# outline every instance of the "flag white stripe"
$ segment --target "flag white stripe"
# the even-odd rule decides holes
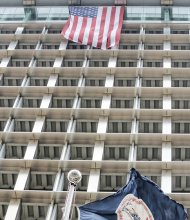
[[[82,40],[82,44],[86,45],[90,45],[96,47],[100,45],[101,45],[101,49],[106,49],[107,47],[111,47],[115,46],[116,42],[116,37],[118,40],[120,36],[119,32],[117,37],[117,32],[120,23],[123,19],[120,15],[122,8],[121,6],[113,7],[115,8],[107,6],[109,7],[98,7],[97,16],[98,17],[92,18],[91,18],[80,16],[77,17],[73,15],[70,15],[69,21],[63,29],[62,32],[65,38],[76,42],[79,42],[79,36],[80,38],[80,43]],[[103,14],[104,8],[106,9],[106,13]],[[111,27],[112,30],[111,33],[108,33]],[[115,10],[114,14],[113,14],[111,9]],[[93,27],[91,30],[91,26],[93,22]],[[106,19],[103,23],[102,19]],[[73,28],[73,33],[71,33],[71,32]],[[107,43],[109,40],[109,46]],[[71,36],[72,39],[68,38]],[[84,21],[85,18],[85,23]],[[90,35],[90,40],[89,38]]]
[[[87,24],[85,30],[82,44],[87,44],[88,43],[88,39],[89,37],[90,31],[92,20],[92,18],[87,18]]]
[[[117,30],[119,25],[119,18],[121,7],[120,5],[120,7],[116,7],[116,10],[114,23],[114,27],[111,33],[110,46],[111,47],[115,45],[116,35]]]
[[[107,7],[107,11],[105,23],[103,36],[101,49],[106,49],[107,41],[107,36],[110,24],[111,15],[112,7]]]
[[[80,17],[79,15],[78,20],[78,21],[76,29],[74,34],[73,39],[74,42],[78,42],[79,35],[81,30],[83,21],[83,17]]]
[[[65,31],[65,36],[68,40],[71,30],[72,30],[72,28],[74,21],[74,17],[72,14],[70,17],[70,24],[66,32]]]
[[[98,42],[98,38],[100,30],[101,21],[102,19],[102,15],[103,7],[99,7],[98,10],[96,21],[96,24],[93,38],[92,45],[92,46],[96,47]]]

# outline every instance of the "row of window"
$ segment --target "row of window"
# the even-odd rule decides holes
[[[45,220],[48,214],[48,210],[50,203],[48,205],[47,201],[46,203],[30,203],[22,202],[20,207],[19,212],[18,218],[21,220]],[[58,204],[54,204],[53,207],[53,217],[56,219],[61,219],[63,214],[62,209],[64,207],[64,203],[60,203]],[[4,219],[7,212],[8,207],[9,203],[7,202],[1,202],[0,205],[0,219],[2,220]],[[72,220],[77,219],[78,219],[78,211],[76,205],[72,211]]]
[[[21,205],[19,219],[23,220],[27,219],[34,220],[34,219],[45,220],[45,218],[47,214],[48,208],[48,204],[44,204],[40,203],[36,204],[37,203],[24,203],[24,201]],[[9,203],[0,203],[0,219],[4,220],[8,207]],[[61,213],[61,207],[59,207],[59,213]],[[60,218],[57,219],[59,219],[62,218],[60,217],[62,216],[57,214],[57,218],[59,216]]]
[[[48,205],[50,204],[34,203],[26,203],[22,202],[21,206],[20,219],[23,220],[28,219],[32,220],[36,219],[41,220],[45,220],[48,213]],[[53,209],[53,214],[54,212],[55,219],[61,219],[63,212],[62,214],[62,210],[61,210],[64,204],[54,204]],[[7,211],[8,205],[8,203],[1,203],[0,206],[0,218],[3,219],[4,219],[5,216]],[[73,208],[75,209],[72,212],[72,220],[77,219],[78,219],[78,213],[77,208]],[[186,208],[189,217],[190,213],[190,208]]]
[[[30,64],[30,67],[53,67],[55,63],[56,65],[56,60],[54,59],[49,60],[45,59],[40,59],[40,58],[32,60],[31,59],[27,59],[19,58],[21,59],[12,58],[8,63],[7,67],[28,67]],[[82,67],[84,63],[84,60],[80,59],[73,60],[69,59],[64,59],[60,64],[59,62],[59,67]],[[137,60],[130,60],[118,59],[116,65],[116,67],[137,67]],[[108,67],[108,60],[92,60],[92,59],[87,61],[87,66],[85,67]],[[145,67],[163,67],[163,60],[142,60],[142,66]],[[189,68],[190,64],[189,60],[172,60],[171,65],[171,67],[178,68]]]
[[[67,160],[92,160],[93,152],[94,149],[93,145],[80,145],[72,144],[67,146],[67,152],[64,158]],[[104,147],[103,160],[129,160],[129,146],[121,145],[105,145]],[[63,149],[63,145],[51,145],[41,144],[37,147],[37,151],[34,159],[42,159],[59,160],[61,156]],[[27,145],[17,144],[3,144],[0,148],[1,159],[23,159],[25,155],[26,151]],[[161,161],[162,154],[162,150],[161,146],[154,147],[148,146],[150,147],[142,146],[137,146],[137,158],[136,156],[137,161]],[[177,147],[173,147],[171,156],[173,161],[190,161],[190,147],[182,147],[184,148]]]
[[[146,43],[142,44],[142,45],[141,49],[148,50],[163,50],[164,48],[163,44],[157,43]],[[177,43],[179,44],[173,43],[171,41],[171,50],[190,50],[190,45],[186,43]],[[137,50],[141,47],[139,47],[139,43],[128,44],[120,43],[119,45],[119,49],[136,50]]]
[[[41,28],[26,28],[26,27],[22,30],[24,31],[19,32],[19,34],[55,34],[61,34],[62,28],[46,28],[46,30],[45,31],[43,27]],[[148,34],[163,34],[163,28],[150,28],[146,27],[148,28],[144,28],[143,33]],[[121,33],[132,34],[139,34],[140,32],[140,28],[132,28],[128,27],[127,29],[125,28],[124,27],[121,31]],[[175,34],[189,34],[189,29],[187,28],[183,29],[171,28],[170,32],[168,33]],[[15,34],[16,30],[16,28],[13,29],[9,28],[5,29],[7,28],[2,28],[0,32],[0,34]]]
[[[20,97],[20,98],[15,106],[15,107],[20,108],[38,108],[40,107],[42,102],[42,98],[40,97]],[[71,108],[73,107],[74,99],[76,98],[72,97],[65,98],[59,97],[52,97],[51,101],[50,102],[49,108]],[[101,98],[82,97],[78,99],[78,103],[77,108],[101,108],[102,100],[102,98]],[[163,100],[161,99],[153,99],[139,98],[140,108],[143,109],[162,109],[163,107]],[[133,99],[117,98],[112,98],[111,103],[111,108],[123,108],[127,109],[134,108],[135,101],[133,97]],[[179,99],[174,99],[171,101],[172,105],[172,109],[189,109],[190,107],[190,100],[188,99],[183,100]],[[0,107],[13,107],[13,106],[15,102],[15,98],[13,97],[0,97]]]
[[[141,34],[139,33],[146,34],[156,34],[154,35],[164,34],[164,31],[161,27],[160,29],[156,28],[152,29],[148,28],[144,28],[142,32],[141,32],[139,28],[133,29],[124,29],[124,27],[121,31],[121,33],[130,34]],[[189,29],[175,29],[171,28],[170,30],[167,30],[167,34],[181,34],[185,35],[187,34],[188,36],[189,32]]]
[[[46,59],[37,59],[33,60],[29,59],[25,59],[21,58],[21,59],[12,58],[9,62],[7,66],[8,67],[53,67],[56,63],[55,59],[48,60]],[[84,60],[80,59],[76,60],[65,59],[61,63],[60,62],[58,67],[82,67],[84,63]],[[142,67],[158,68],[163,67],[163,60],[143,60],[142,63]],[[116,67],[132,67],[136,68],[137,66],[137,60],[130,60],[118,59],[116,65]],[[87,67],[108,67],[108,60],[88,60],[86,68]],[[189,68],[190,64],[189,60],[172,60],[171,65],[172,68]]]
[[[39,50],[48,50],[52,49],[57,50],[60,48],[61,50],[61,44],[59,43],[49,43],[44,42],[40,44],[31,42],[25,43],[24,43],[21,42],[16,45],[15,49],[30,50],[38,49]],[[141,46],[145,50],[163,50],[163,44],[159,43],[145,43]],[[126,50],[138,50],[139,46],[139,44],[138,42],[134,43],[124,43],[120,42],[119,47],[119,49]],[[177,44],[175,43],[171,43],[171,50],[190,50],[190,45],[186,43],[181,43]],[[66,49],[87,49],[87,46],[69,42],[66,47]],[[1,43],[0,41],[0,50],[4,50],[8,49],[9,45],[9,43]],[[95,49],[97,48],[93,48],[91,49]]]
[[[138,87],[163,87],[163,78],[153,78],[145,77],[138,79],[134,77],[130,77],[126,78],[122,77],[119,78],[117,77],[114,78],[113,86],[118,87],[135,87],[137,84],[137,80],[138,82]],[[25,78],[21,77],[22,76],[16,77],[18,76],[11,77],[5,76],[0,79],[0,86],[47,86],[48,84],[49,77],[37,77],[33,76]],[[105,78],[98,78],[85,77],[82,81],[82,86],[96,86],[101,87],[105,86],[106,79]],[[79,78],[68,78],[59,76],[55,83],[55,86],[78,86],[79,84]],[[171,83],[171,87],[190,87],[190,79],[188,78],[172,78]]]
[[[29,175],[28,183],[25,188],[27,190],[45,190],[49,191],[53,190],[57,172],[39,172],[31,171]],[[100,180],[99,191],[116,191],[126,184],[127,180],[127,176],[126,173],[113,173],[112,175],[104,173],[100,173]],[[190,192],[190,176],[188,175],[172,174],[172,192]],[[0,189],[14,189],[15,184],[18,176],[18,172],[6,171],[0,171]],[[88,186],[89,174],[84,173],[81,182],[77,186],[77,191],[86,191]],[[58,185],[58,191],[67,190],[68,182],[67,178],[64,178],[64,173],[62,173]],[[145,175],[155,182],[160,186],[161,184],[161,174],[153,175],[149,174]]]
[[[71,130],[71,132],[77,132],[96,133],[97,131],[98,124],[98,120],[86,120],[76,119],[78,120],[74,120]],[[131,133],[133,128],[131,120],[109,120],[108,123],[107,129],[107,133]],[[12,119],[6,131],[11,132],[32,132],[34,126],[35,120],[22,119]],[[139,133],[162,133],[162,125],[163,127],[162,121],[157,121],[149,120],[145,121],[140,119],[137,123],[137,127],[136,132]],[[42,131],[43,132],[67,132],[69,120],[51,119],[46,119],[43,126]],[[190,132],[190,122],[186,121],[172,121],[172,133],[178,133],[189,134]],[[5,119],[0,119],[0,131],[4,131],[7,120]]]

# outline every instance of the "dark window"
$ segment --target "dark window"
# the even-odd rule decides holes
[[[175,123],[174,126],[175,133],[180,133],[180,123]]]
[[[111,187],[111,176],[106,176],[106,186]]]
[[[152,151],[152,158],[154,159],[158,159],[158,148],[153,148]]]
[[[144,125],[144,133],[149,133],[149,123],[145,122]]]
[[[190,148],[186,148],[185,151],[185,159],[188,159],[189,161],[190,157]]]
[[[135,67],[134,62],[129,62],[129,67],[134,67],[134,65]]]
[[[154,108],[159,108],[159,100],[154,100]]]
[[[184,133],[189,133],[190,131],[190,124],[188,123],[184,123]]]
[[[183,80],[183,87],[188,87],[188,81],[187,80]]]
[[[159,131],[159,124],[154,122],[153,125],[153,133],[158,133]]]
[[[179,87],[179,80],[174,80],[174,87]]]
[[[128,131],[127,126],[127,122],[122,122],[122,133],[127,133]]]
[[[188,100],[184,100],[184,109],[189,109],[189,101]]]
[[[147,159],[148,157],[148,149],[146,148],[142,148],[142,159]]]
[[[181,149],[180,148],[176,148],[175,151],[175,159],[177,160],[181,160]]]
[[[146,80],[146,85],[147,87],[151,87],[151,80]]]
[[[175,185],[177,188],[181,188],[181,176],[176,176],[175,179]]]
[[[145,100],[145,108],[150,108],[150,100]]]

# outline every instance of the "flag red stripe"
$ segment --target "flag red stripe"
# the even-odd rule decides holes
[[[115,45],[117,46],[119,43],[121,30],[122,26],[122,21],[124,20],[120,19],[119,20],[119,24],[116,32]],[[124,7],[121,7],[120,12],[119,18],[123,18],[124,14]]]
[[[117,8],[116,6],[110,7],[112,8],[104,7],[98,8],[98,11],[102,11],[96,16],[99,16],[97,20],[97,17],[90,18],[83,16],[78,17],[71,14],[64,26],[61,33],[66,39],[74,41],[80,43],[84,43],[87,45],[92,45],[92,44],[96,47],[104,49],[106,48],[110,48],[111,46],[118,45],[120,37],[120,34],[122,26],[124,11],[124,7]],[[106,42],[102,43],[104,39]],[[96,34],[95,30],[97,30]]]
[[[81,43],[83,42],[84,33],[87,25],[87,20],[88,18],[87,17],[83,17],[83,20],[81,28],[79,35],[78,42]]]
[[[61,34],[64,35],[66,32],[70,24],[70,16],[67,21],[62,30]]]
[[[72,25],[73,25],[71,29],[71,31],[69,35],[69,39],[72,40],[73,40],[73,39],[75,32],[78,22],[78,16],[74,16],[74,20]]]
[[[111,14],[110,24],[109,27],[107,41],[107,46],[105,47],[109,48],[111,43],[111,33],[114,27],[114,23],[116,12],[116,7],[112,7]]]
[[[101,20],[100,28],[98,38],[97,47],[100,48],[101,48],[102,44],[104,30],[106,18],[107,11],[107,7],[103,7],[102,15]]]
[[[88,40],[88,46],[90,44],[91,46],[93,39],[94,34],[96,23],[96,18],[93,18],[92,21],[89,35]]]

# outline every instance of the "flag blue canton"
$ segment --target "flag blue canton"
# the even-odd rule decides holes
[[[69,7],[69,9],[70,15],[83,17],[87,17],[92,18],[97,16],[98,11],[98,7],[85,7],[71,6],[73,7]]]

